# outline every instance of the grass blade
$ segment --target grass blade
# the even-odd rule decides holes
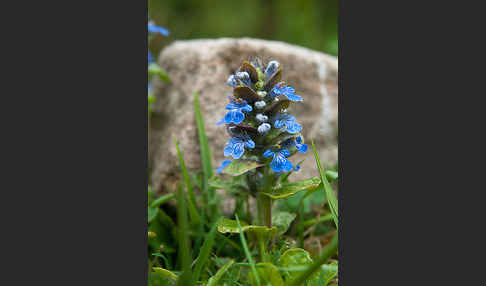
[[[208,282],[207,286],[213,286],[220,285],[219,282],[223,276],[234,263],[234,260],[230,260],[229,262],[224,265],[218,270],[216,274],[209,279]]]
[[[194,274],[194,280],[197,281],[199,280],[201,272],[203,268],[206,264],[208,260],[215,241],[215,236],[217,233],[217,227],[218,223],[216,221],[212,227],[209,233],[200,250],[195,267]]]
[[[208,181],[213,175],[212,156],[208,141],[206,134],[198,97],[198,93],[196,91],[194,94],[194,108],[198,133],[203,173],[203,190],[207,195],[206,199],[206,203],[213,202],[215,195],[215,189],[209,186]],[[215,205],[211,205],[209,209],[210,217],[216,217],[218,209]]]
[[[321,182],[323,185],[326,196],[334,221],[337,229],[338,227],[338,203],[333,191],[330,185],[324,172],[317,152],[314,143],[312,139],[311,138],[312,146],[316,162],[316,164],[318,168],[321,180]]]
[[[336,233],[333,238],[329,246],[325,249],[323,251],[320,257],[304,272],[303,272],[292,281],[288,286],[299,286],[304,285],[304,281],[307,279],[317,270],[324,264],[336,253],[338,245],[338,234]]]
[[[181,170],[184,178],[188,193],[189,213],[191,217],[191,221],[195,224],[199,224],[200,222],[200,217],[196,207],[196,200],[192,186],[186,166],[181,152],[177,141],[174,136],[174,140],[176,147],[178,156],[181,167]]]
[[[247,245],[243,230],[242,230],[239,219],[237,214],[235,214],[236,220],[238,225],[240,238],[242,243],[245,254],[248,260],[252,271],[258,286],[261,286],[260,281],[258,274],[258,272],[256,270],[255,264],[252,257]]]
[[[183,188],[181,184],[178,185],[177,208],[177,213],[179,232],[179,250],[180,256],[182,260],[182,273],[179,277],[178,281],[178,285],[193,285],[192,275],[191,268],[191,259],[189,237],[189,231],[187,217],[187,213],[185,195]]]
[[[150,205],[150,207],[155,208],[156,208],[167,201],[171,199],[175,198],[175,194],[174,193],[170,193],[162,196],[153,201]]]

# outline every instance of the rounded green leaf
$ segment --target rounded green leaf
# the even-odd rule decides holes
[[[257,271],[262,285],[283,286],[284,282],[277,267],[274,265],[270,263],[257,263],[256,266]],[[253,286],[257,285],[252,272],[250,272],[249,276],[251,285]]]
[[[319,185],[321,181],[318,177],[314,177],[309,179],[289,183],[279,184],[273,188],[271,192],[264,192],[263,194],[267,195],[273,199],[282,199],[287,198],[299,192],[304,191],[310,191],[316,189]]]
[[[293,248],[284,252],[278,260],[277,265],[283,268],[282,272],[287,284],[289,283],[294,279],[302,272],[306,269],[298,269],[300,268],[311,265],[313,261],[312,260],[309,254],[306,250],[299,248]],[[319,272],[315,272],[306,282],[306,286],[311,286],[316,285],[319,278]],[[293,268],[298,270],[289,271]]]
[[[281,235],[285,233],[288,229],[290,225],[295,218],[296,214],[288,212],[282,211],[278,212],[277,212],[272,215],[272,225],[277,227],[279,235]]]
[[[233,160],[228,166],[223,169],[222,173],[225,174],[233,176],[238,176],[258,167],[263,166],[263,164],[255,161],[243,160]]]

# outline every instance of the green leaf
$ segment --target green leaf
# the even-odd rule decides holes
[[[338,263],[339,262],[335,261],[329,264],[322,265],[321,268],[319,280],[319,286],[327,286],[330,281],[331,281],[337,276],[338,272]]]
[[[244,234],[242,229],[241,228],[240,222],[237,215],[236,214],[237,227],[238,225],[240,239],[243,246],[244,251],[249,263],[256,282],[256,286],[261,286],[260,279],[255,266],[254,261],[248,248]]]
[[[232,265],[233,265],[234,261],[235,260],[230,260],[229,262],[224,265],[218,270],[216,274],[209,279],[208,282],[207,286],[212,286],[223,285],[220,283],[218,283],[219,281]]]
[[[168,76],[164,70],[159,66],[155,63],[151,63],[148,67],[148,74],[149,76],[156,75],[162,80],[168,82],[170,81]]]
[[[238,222],[234,220],[223,218],[219,222],[217,227],[219,232],[224,233],[240,233],[240,230],[244,232],[255,234],[267,234],[269,235],[277,233],[277,227],[275,226],[271,228],[265,227],[267,226],[262,226],[248,225],[246,222],[240,221],[240,227],[238,226]]]
[[[170,193],[170,194],[163,195],[152,202],[150,205],[151,208],[159,208],[157,207],[169,200],[175,198],[175,194],[174,193]]]
[[[330,170],[329,170],[325,172],[326,177],[330,183],[331,182],[332,182],[338,179],[338,172]]]
[[[237,159],[239,160],[233,160],[228,166],[223,169],[222,173],[225,174],[233,176],[238,176],[243,174],[251,170],[264,165],[264,164],[256,162],[256,161],[243,160]]]
[[[336,233],[333,238],[330,244],[327,248],[323,250],[321,256],[314,261],[308,268],[308,269],[302,272],[289,283],[288,286],[301,286],[303,282],[310,278],[310,279],[314,279],[318,274],[317,270],[333,256],[337,252],[338,242],[338,234]]]
[[[279,272],[278,268],[274,265],[270,263],[265,262],[263,263],[257,263],[256,265],[258,274],[262,281],[263,285],[279,286],[283,286],[284,282]],[[250,282],[252,286],[256,285],[253,273],[250,273],[249,278],[250,276]]]
[[[272,216],[272,225],[277,227],[278,231],[278,234],[281,235],[285,233],[288,229],[290,225],[295,218],[296,214],[288,212],[282,211],[278,211],[280,212],[275,212]]]
[[[273,188],[271,193],[264,192],[263,194],[267,195],[273,199],[282,199],[287,198],[299,192],[304,191],[311,191],[317,188],[321,180],[316,177],[300,181],[289,183],[279,184]]]
[[[176,285],[177,277],[177,275],[176,275],[170,271],[163,268],[157,267],[153,267],[153,272],[150,273],[149,276],[150,285],[157,286],[171,286]]]
[[[187,189],[188,194],[189,196],[188,200],[189,206],[189,213],[191,217],[191,222],[197,225],[199,224],[200,220],[200,218],[199,213],[196,207],[196,200],[192,186],[191,182],[190,181],[189,174],[185,164],[184,159],[179,147],[177,140],[174,137],[174,140],[176,147],[179,160],[181,166],[181,170],[184,178]]]
[[[193,285],[192,275],[191,268],[191,260],[189,236],[187,217],[187,213],[185,195],[183,188],[181,184],[178,185],[177,208],[177,213],[179,232],[179,250],[180,256],[182,260],[182,273],[178,281],[178,286],[189,285]]]
[[[148,223],[152,222],[156,217],[158,212],[158,208],[154,207],[148,207]]]
[[[217,235],[217,223],[214,223],[214,224],[206,238],[200,250],[194,270],[194,280],[197,281],[199,280],[201,272],[204,266],[207,262],[214,244],[215,238],[216,233]]]
[[[277,265],[284,268],[290,268],[306,266],[311,265],[313,261],[312,260],[309,254],[306,250],[299,248],[293,248],[284,252],[277,261]],[[286,270],[282,271],[287,283],[291,283],[299,275],[307,269],[303,269],[300,271],[290,271]],[[317,282],[318,276],[314,275],[306,282],[305,286],[314,286]]]
[[[247,190],[248,186],[245,180],[244,176],[239,176],[231,177],[227,179],[223,180],[221,176],[216,175],[212,177],[211,177],[208,182],[210,186],[216,189],[221,189],[229,191],[241,190],[242,189]]]
[[[316,162],[324,189],[329,206],[336,226],[337,229],[338,227],[338,203],[333,191],[325,175],[316,149],[313,141],[311,138],[312,146]]]

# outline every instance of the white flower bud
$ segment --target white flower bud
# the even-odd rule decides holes
[[[256,119],[260,122],[266,122],[268,120],[268,116],[264,115],[259,113],[259,114],[256,115]]]
[[[261,124],[258,128],[258,132],[261,134],[264,134],[268,132],[271,128],[271,125],[267,123],[265,123]]]
[[[266,105],[265,101],[256,101],[258,102],[254,102],[256,103],[254,104],[257,109],[261,109],[265,107]]]

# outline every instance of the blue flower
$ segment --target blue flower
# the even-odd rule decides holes
[[[148,32],[151,33],[158,33],[162,35],[167,36],[169,35],[169,31],[166,29],[160,26],[158,26],[152,23],[149,23],[148,26]]]
[[[224,156],[229,156],[231,155],[234,159],[238,159],[243,155],[244,151],[244,147],[246,147],[252,149],[256,146],[255,145],[254,141],[247,135],[242,135],[244,136],[234,137],[230,138],[230,139],[226,144],[226,145],[224,149]]]
[[[276,97],[279,95],[285,95],[289,100],[294,101],[303,101],[303,98],[300,96],[295,94],[295,89],[290,86],[286,86],[281,83],[279,83],[274,86],[270,94],[272,98]]]
[[[299,152],[304,153],[308,150],[308,146],[306,144],[302,144],[303,140],[302,136],[300,136],[295,139],[295,144],[296,148]]]
[[[220,166],[220,167],[217,168],[217,173],[220,174],[224,168],[230,164],[231,162],[231,160],[226,160],[222,162]]]
[[[286,158],[291,154],[288,150],[281,148],[283,149],[280,149],[275,152],[273,152],[269,149],[267,149],[263,155],[265,157],[271,157],[273,156],[270,166],[275,172],[287,171],[287,172],[292,170],[293,166],[291,162]]]
[[[275,120],[274,125],[275,128],[279,128],[283,131],[284,127],[287,132],[293,134],[300,132],[302,130],[302,126],[298,123],[297,124],[296,119],[294,116],[285,114],[283,115],[279,114]]]
[[[302,153],[304,153],[308,150],[308,146],[306,144],[302,144],[303,140],[303,137],[301,136],[297,136],[299,137],[289,139],[282,144],[283,147],[289,149],[295,146],[298,151]]]
[[[241,102],[232,102],[227,105],[226,108],[229,112],[225,114],[225,115],[222,120],[216,123],[217,125],[226,124],[232,123],[237,124],[241,123],[244,120],[245,116],[243,112],[243,111],[247,112],[251,112],[252,108],[245,100],[241,100]]]

